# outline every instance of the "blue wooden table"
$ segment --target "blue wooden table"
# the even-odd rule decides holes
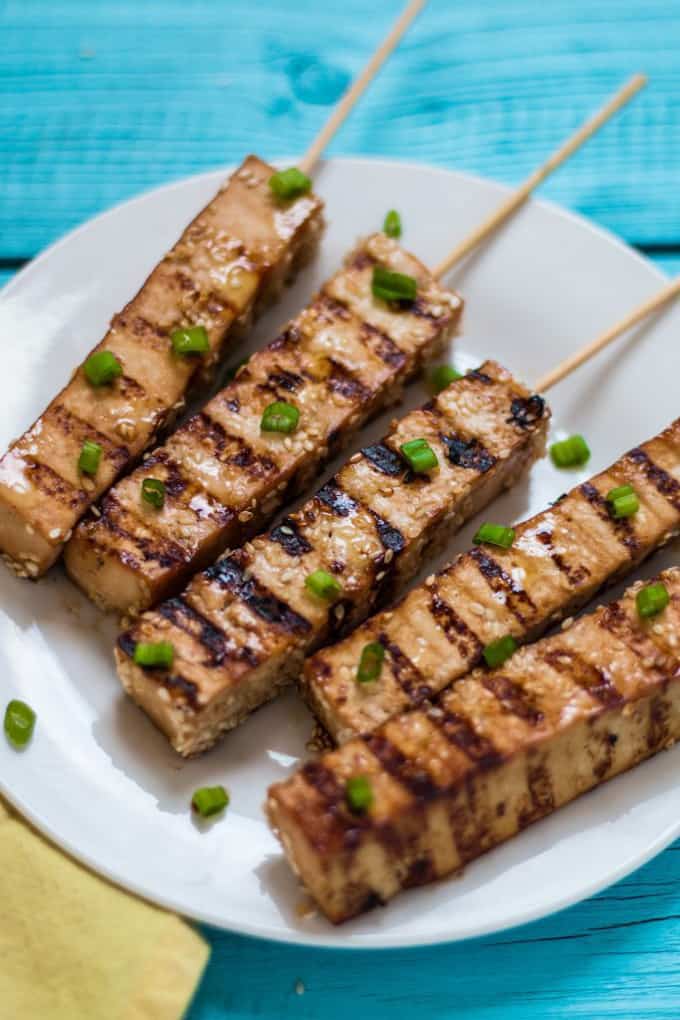
[[[330,107],[400,9],[401,0],[343,0],[343,4],[265,0],[0,0],[0,283],[64,231],[113,203],[168,180],[238,160],[247,150],[274,156],[303,150]],[[676,0],[455,0],[434,0],[331,148],[333,152],[379,154],[457,167],[510,182],[519,180],[634,69],[646,71],[653,80],[644,95],[545,187],[544,194],[616,231],[671,273],[680,271],[680,6]],[[546,921],[478,942],[405,952],[344,953],[284,947],[208,930],[213,958],[189,1015],[190,1020],[233,1018],[449,1018],[661,1018],[680,1017],[680,843],[634,875],[601,895]]]

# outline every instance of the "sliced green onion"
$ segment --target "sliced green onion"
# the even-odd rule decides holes
[[[342,592],[342,587],[335,577],[322,569],[318,569],[306,577],[305,582],[306,588],[318,597],[328,601],[336,599]]]
[[[415,300],[417,293],[417,282],[415,278],[401,273],[391,271],[376,265],[373,270],[372,283],[372,291],[373,295],[386,301],[397,302],[411,302]]]
[[[396,210],[392,209],[386,214],[383,226],[383,230],[386,235],[392,238],[400,238],[402,231],[402,227],[400,215]]]
[[[399,447],[402,455],[409,465],[412,471],[416,473],[426,473],[438,466],[438,460],[435,453],[425,439],[419,438],[407,442]]]
[[[29,705],[20,700],[11,700],[7,705],[4,718],[4,731],[10,743],[17,748],[24,748],[30,740],[33,733],[36,720],[36,715]]]
[[[515,639],[511,635],[507,635],[492,642],[485,647],[482,653],[487,665],[491,668],[495,668],[503,664],[515,651],[517,647]]]
[[[293,405],[280,401],[276,401],[269,405],[265,410],[262,416],[260,427],[263,432],[291,433],[295,431],[299,423],[300,415],[298,408]]]
[[[103,450],[100,444],[89,440],[85,440],[82,446],[78,462],[78,468],[81,473],[93,476],[97,473],[99,466]]]
[[[345,788],[345,795],[347,804],[350,810],[356,814],[363,814],[370,808],[373,802],[373,790],[369,779],[365,776],[355,776],[350,778],[346,781]]]
[[[637,593],[636,600],[636,605],[638,613],[641,618],[649,618],[657,615],[665,609],[669,603],[670,599],[669,592],[663,583],[658,582],[649,585],[643,588]]]
[[[606,500],[609,502],[613,502],[620,497],[635,493],[635,491],[631,485],[625,484],[609,491],[606,496]]]
[[[229,795],[223,786],[219,785],[212,787],[206,787],[198,788],[193,794],[191,803],[194,810],[203,817],[209,817],[223,811],[229,803]]]
[[[637,494],[631,486],[623,486],[610,491],[606,498],[612,516],[617,519],[630,517],[637,513],[640,507],[639,500]]]
[[[88,381],[94,386],[102,386],[110,383],[122,374],[122,366],[114,354],[106,349],[94,353],[88,357],[84,365],[84,372]]]
[[[559,468],[581,466],[587,463],[591,456],[591,452],[583,436],[577,434],[572,436],[567,439],[552,444],[550,448],[550,454],[554,464]]]
[[[141,497],[143,501],[158,509],[163,507],[165,499],[165,484],[160,480],[152,477],[143,479],[141,486]]]
[[[206,331],[203,326],[194,326],[176,330],[172,332],[170,337],[173,348],[176,354],[184,356],[185,355],[202,354],[208,352],[210,348],[209,339]]]
[[[473,539],[474,544],[489,544],[508,549],[513,545],[515,538],[515,532],[513,528],[486,522],[481,525]]]
[[[275,173],[269,180],[269,187],[278,200],[287,200],[297,197],[310,191],[312,183],[309,177],[296,167],[292,167]]]
[[[140,642],[136,644],[133,658],[135,663],[144,668],[170,668],[174,660],[174,647],[170,642],[164,641],[155,643],[149,642]]]
[[[447,387],[453,382],[463,378],[463,375],[451,365],[440,365],[435,367],[430,371],[429,378],[430,387],[435,393],[439,393]]]
[[[385,653],[383,646],[378,642],[372,642],[365,645],[362,651],[359,664],[357,671],[356,678],[359,683],[368,683],[377,679],[380,675],[382,669]]]

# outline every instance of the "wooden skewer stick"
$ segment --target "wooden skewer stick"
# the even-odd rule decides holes
[[[643,74],[636,74],[591,118],[587,121],[558,149],[549,158],[545,163],[536,170],[478,227],[465,239],[453,249],[450,254],[433,270],[435,277],[441,277],[450,271],[453,267],[457,263],[506,221],[527,199],[535,189],[556,169],[560,166],[603,126],[609,119],[643,88],[647,80]]]
[[[636,325],[652,313],[660,309],[680,294],[680,276],[667,284],[651,298],[644,302],[614,325],[602,333],[580,350],[571,355],[540,379],[536,385],[537,391],[544,392],[562,380],[576,369],[601,351],[621,335]]]
[[[321,155],[354,106],[387,58],[391,54],[410,25],[428,0],[411,0],[387,36],[374,53],[360,75],[351,85],[338,103],[329,119],[319,133],[298,165],[303,172],[308,174],[313,170]]]

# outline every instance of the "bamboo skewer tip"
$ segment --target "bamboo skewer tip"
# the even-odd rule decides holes
[[[355,105],[384,63],[394,50],[410,25],[425,5],[428,0],[411,0],[397,20],[388,34],[382,41],[371,57],[361,73],[348,88],[335,107],[330,116],[313,141],[297,166],[308,175],[313,171],[320,157]]]
[[[680,275],[666,284],[650,298],[644,301],[611,327],[605,330],[579,350],[563,360],[536,383],[536,391],[545,392],[564,379],[603,350],[613,341],[655,312],[659,311],[680,294]]]

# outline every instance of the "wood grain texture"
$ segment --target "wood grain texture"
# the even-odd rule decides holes
[[[247,149],[271,156],[302,151],[400,8],[403,0],[346,0],[342,5],[235,0],[99,0],[0,0],[0,286],[16,271],[1,261],[31,256],[66,230],[113,203],[162,182],[240,159]],[[484,3],[433,1],[339,136],[331,151],[387,155],[460,168],[510,182],[519,181],[634,69],[652,77],[646,92],[541,191],[636,242],[654,246],[656,262],[670,275],[680,273],[680,5],[669,0],[571,0],[488,0]],[[390,953],[338,953],[285,947],[208,930],[214,956],[187,1020],[376,1019],[554,1020],[676,1020],[680,1014],[680,842],[631,877],[600,895],[548,920],[496,937],[454,946]]]
[[[284,6],[273,0],[253,4],[250,0],[153,0],[92,3],[84,0],[5,0],[0,6],[2,21],[0,135],[0,232],[3,254],[31,255],[71,226],[115,202],[159,183],[237,160],[249,149],[270,156],[303,151],[350,77],[357,72],[401,6],[401,0],[373,0],[368,18],[366,0],[323,5],[307,0]],[[675,242],[680,213],[676,171],[680,161],[679,59],[680,5],[666,0],[571,0],[570,4],[535,0],[488,0],[482,4],[433,0],[331,147],[334,152],[380,154],[453,166],[509,181],[519,181],[633,70],[647,71],[654,79],[640,99],[544,189],[546,194],[636,241]]]

